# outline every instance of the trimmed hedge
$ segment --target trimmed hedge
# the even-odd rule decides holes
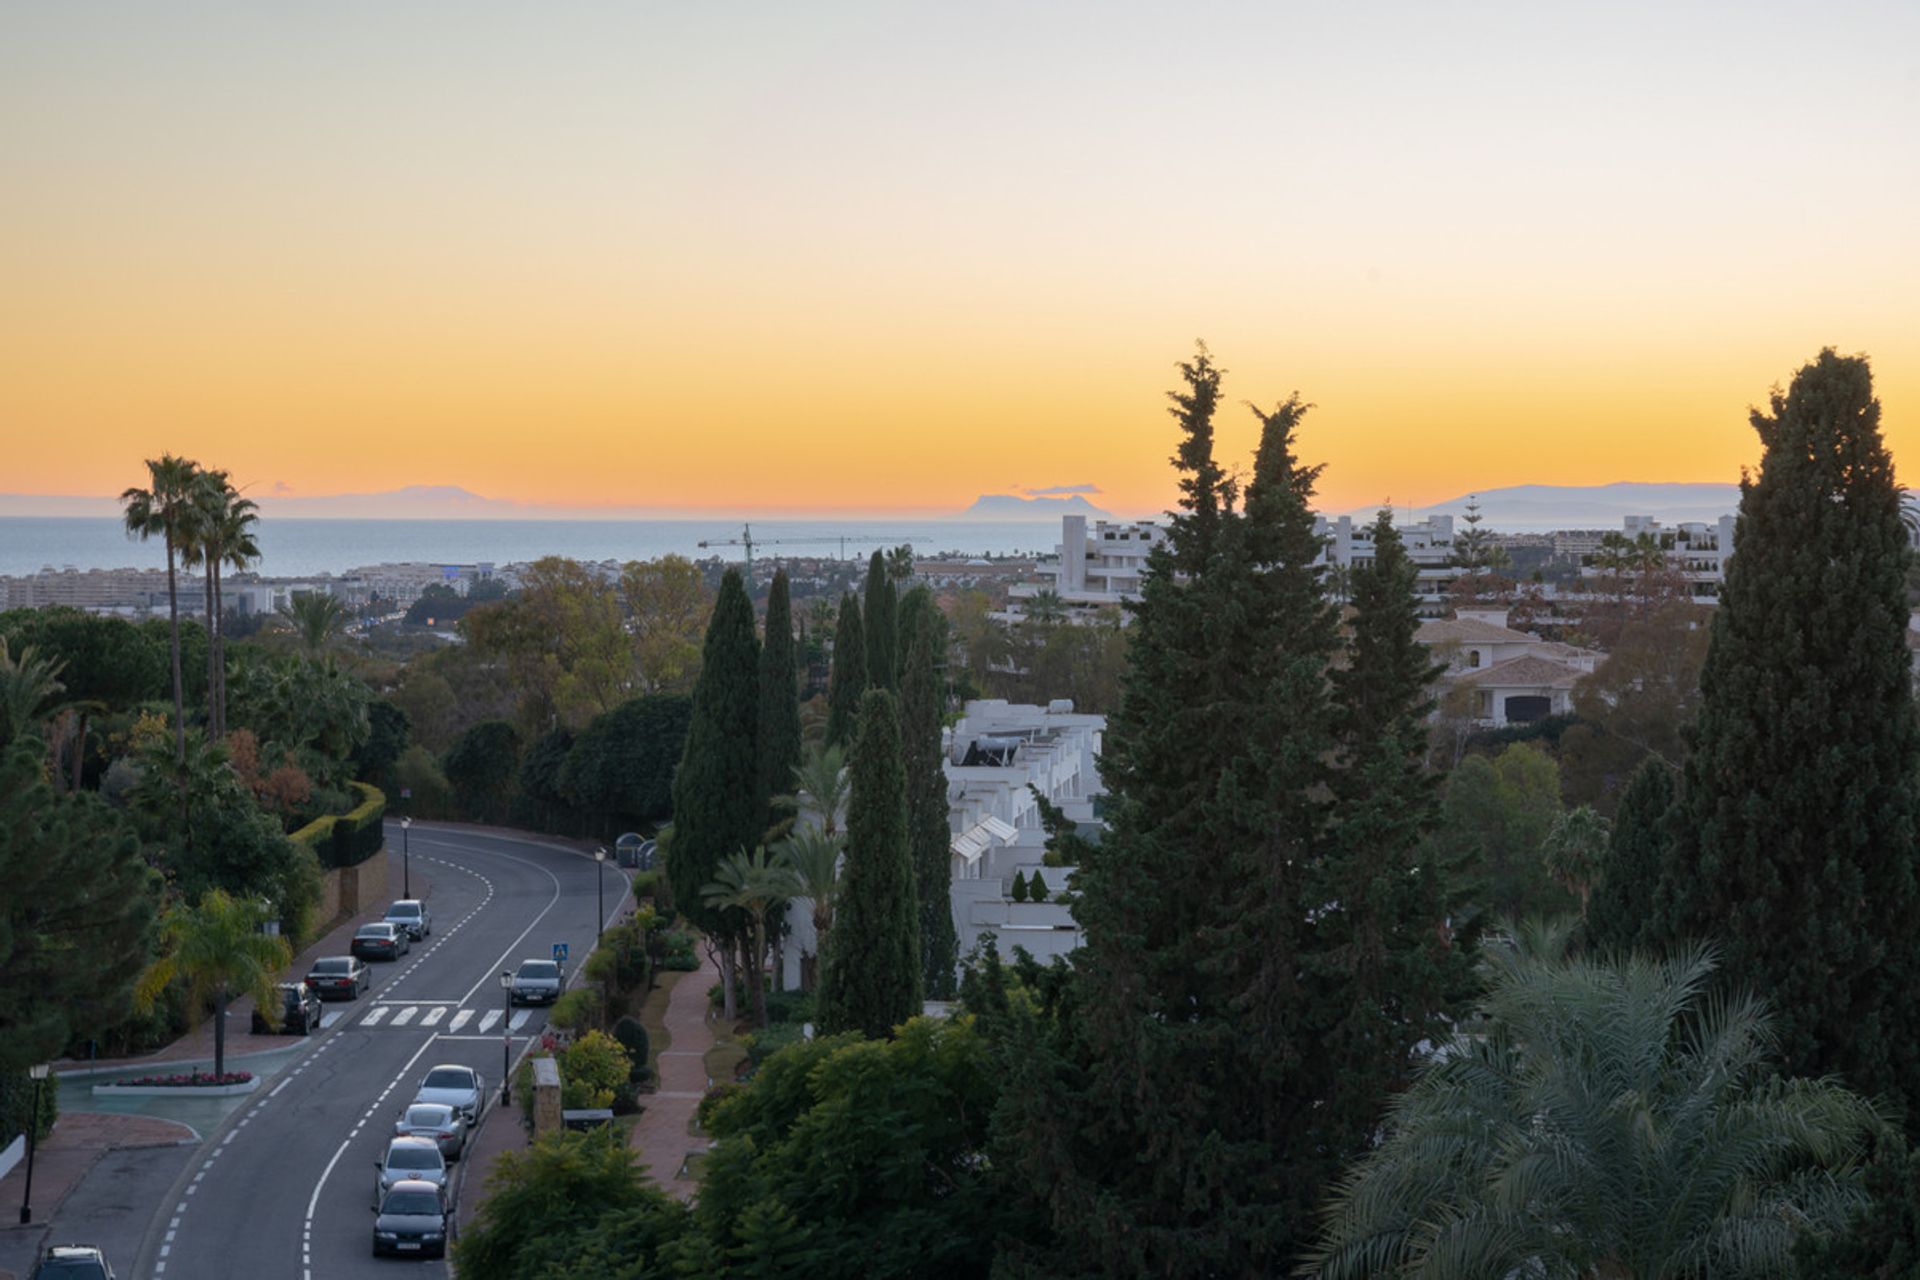
[[[386,799],[379,789],[363,782],[349,783],[361,802],[347,814],[322,816],[291,834],[291,839],[312,849],[324,870],[359,865],[377,854],[384,846],[383,823]]]

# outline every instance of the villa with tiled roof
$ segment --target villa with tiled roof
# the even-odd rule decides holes
[[[1592,672],[1605,656],[1595,651],[1553,641],[1510,627],[1505,609],[1462,609],[1451,619],[1422,622],[1415,637],[1449,665],[1442,679],[1443,687],[1473,691],[1472,715],[1477,722],[1492,728],[1570,713],[1572,689],[1580,678]]]

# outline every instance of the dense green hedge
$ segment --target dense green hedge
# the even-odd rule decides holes
[[[346,814],[324,816],[293,833],[290,838],[312,849],[324,870],[358,865],[376,855],[384,846],[383,821],[386,802],[384,794],[370,784],[354,781],[351,785],[361,802]]]
[[[0,1147],[4,1147],[25,1130],[33,1110],[35,1087],[25,1070],[17,1073],[0,1073]],[[58,1077],[51,1073],[39,1090],[39,1123],[37,1127],[37,1139],[44,1139],[51,1130],[58,1113],[57,1095]]]

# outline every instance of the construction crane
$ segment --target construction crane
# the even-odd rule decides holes
[[[886,542],[884,538],[864,536],[826,535],[792,538],[753,539],[750,525],[743,525],[742,536],[738,538],[701,540],[697,545],[702,549],[714,547],[739,546],[744,549],[744,565],[749,582],[751,578],[753,555],[754,546],[838,543],[841,559],[845,559],[847,544]]]

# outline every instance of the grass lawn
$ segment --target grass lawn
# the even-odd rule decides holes
[[[658,1054],[671,1046],[671,1039],[664,1022],[670,996],[679,981],[690,976],[690,971],[665,971],[659,975],[658,985],[649,994],[638,1017],[648,1034],[649,1059],[646,1065],[654,1071],[654,1079],[658,1079]]]

